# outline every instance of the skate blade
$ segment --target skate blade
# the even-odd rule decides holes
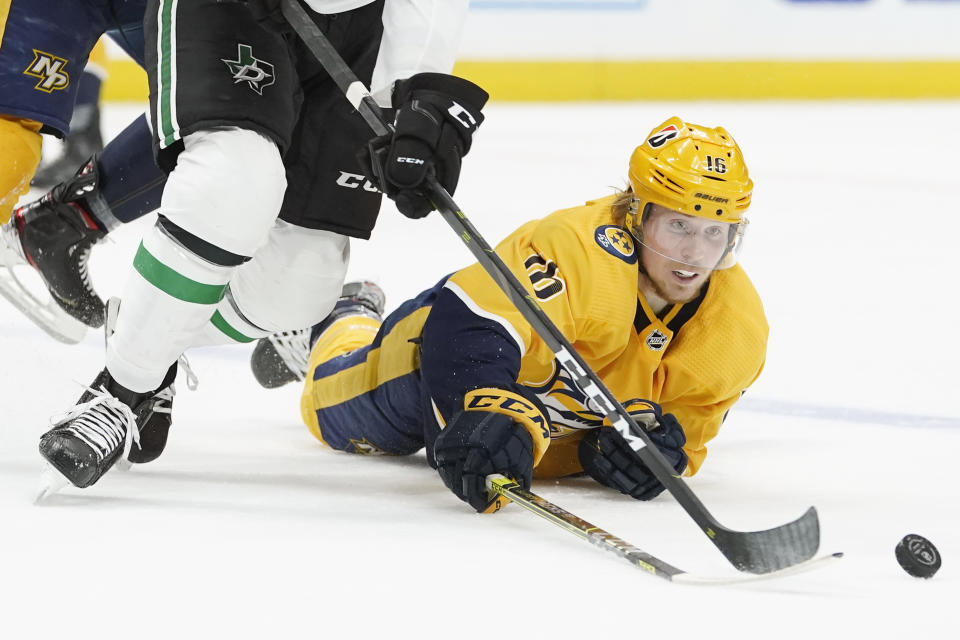
[[[65,487],[71,483],[51,465],[45,462],[41,473],[39,489],[34,501],[34,505],[38,505],[50,497],[56,494]]]
[[[2,296],[36,325],[56,340],[69,344],[75,344],[81,341],[86,333],[87,327],[61,309],[49,294],[40,298],[18,277],[16,269],[20,269],[34,278],[38,282],[34,289],[45,289],[38,275],[34,272],[32,267],[14,257],[6,247],[0,247],[0,296]]]

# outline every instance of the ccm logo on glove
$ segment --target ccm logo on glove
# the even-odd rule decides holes
[[[516,420],[524,422],[533,436],[536,432],[544,439],[549,439],[550,433],[544,417],[538,408],[517,394],[497,389],[480,389],[469,392],[464,398],[464,410],[482,410],[505,414],[511,416]]]

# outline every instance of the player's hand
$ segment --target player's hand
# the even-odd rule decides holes
[[[664,487],[615,428],[604,426],[592,430],[581,440],[578,451],[581,464],[586,472],[598,482],[639,500],[650,500],[662,492]],[[659,427],[647,432],[653,442],[679,475],[686,467],[688,458],[682,447],[686,441],[685,434],[673,414],[661,414],[660,407],[652,403],[652,411],[659,423]]]
[[[422,218],[434,209],[425,185],[428,176],[434,176],[450,195],[456,190],[461,168],[461,160],[471,148],[472,136],[484,119],[481,111],[489,96],[482,88],[464,79],[451,75],[435,73],[421,73],[396,83],[393,92],[393,105],[396,110],[393,135],[375,138],[369,145],[370,172],[380,190],[393,199],[402,214],[411,218]]]
[[[507,415],[485,411],[470,410],[459,413],[441,432],[434,444],[434,455],[439,473],[445,485],[459,498],[468,503],[479,512],[494,511],[497,504],[496,495],[489,495],[485,482],[486,476],[496,473],[509,477],[526,489],[530,487],[534,458],[532,437],[526,429]]]

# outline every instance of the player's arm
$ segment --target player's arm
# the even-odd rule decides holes
[[[40,160],[42,140],[39,132],[42,126],[40,123],[30,120],[0,115],[0,180],[0,223],[6,223],[10,218],[12,210],[19,198],[29,191],[30,184]]]
[[[373,95],[381,105],[395,110],[394,133],[371,142],[368,173],[380,189],[395,202],[401,213],[412,218],[422,218],[434,209],[426,187],[427,178],[433,176],[452,195],[459,181],[462,158],[470,151],[473,135],[484,119],[482,110],[489,96],[482,88],[467,80],[450,74],[469,4],[468,0],[393,0],[385,4],[383,14],[384,30],[371,84]]]
[[[421,371],[426,385],[446,424],[433,443],[433,458],[443,481],[457,496],[481,512],[491,509],[495,504],[488,496],[484,480],[487,475],[497,473],[513,478],[524,487],[529,487],[533,469],[545,452],[550,440],[546,414],[539,401],[516,382],[520,367],[521,353],[517,341],[501,323],[476,314],[452,290],[444,289],[439,296],[424,327]]]
[[[583,230],[574,228],[555,213],[543,219],[526,223],[496,246],[496,252],[561,333],[597,371],[617,358],[626,345],[628,333],[620,329],[632,324],[636,306],[636,270],[611,268],[612,261],[604,263],[591,253],[581,237]],[[447,286],[456,287],[461,297],[484,313],[499,318],[502,325],[514,336],[528,358],[536,358],[543,362],[553,362],[553,352],[481,265],[475,263],[451,276]]]

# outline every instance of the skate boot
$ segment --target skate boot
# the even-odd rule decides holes
[[[54,427],[42,436],[39,446],[40,453],[52,467],[76,487],[84,488],[92,485],[126,453],[132,462],[145,462],[155,459],[164,448],[171,420],[173,385],[177,370],[174,364],[159,388],[151,393],[136,393],[117,384],[105,368],[80,398],[74,407],[56,421]]]
[[[333,310],[323,321],[311,328],[278,333],[259,340],[251,356],[251,367],[258,383],[265,388],[276,388],[292,382],[301,381],[305,379],[311,348],[319,334],[334,321],[347,315],[363,315],[381,320],[385,304],[385,295],[379,286],[371,282],[352,282],[344,285],[341,295]]]
[[[100,152],[103,148],[100,123],[101,118],[98,104],[78,106],[71,121],[71,133],[63,140],[62,153],[50,162],[42,162],[31,183],[32,188],[48,189],[71,178],[78,167],[93,155]]]
[[[181,367],[185,374],[188,388],[195,391],[197,384],[197,379],[185,355],[181,355],[177,362],[172,365],[160,386],[148,400],[137,420],[139,440],[133,443],[126,458],[121,463],[125,468],[129,468],[131,463],[142,464],[155,460],[164,451],[172,421],[172,405],[176,392],[174,383]],[[121,302],[118,297],[112,297],[107,301],[104,330],[106,342],[113,335]]]
[[[88,210],[85,200],[96,190],[98,178],[95,158],[92,158],[71,181],[58,186],[39,199],[16,210],[10,221],[3,229],[6,244],[18,250],[19,255],[35,269],[42,279],[53,300],[71,317],[90,327],[102,327],[104,316],[104,304],[89,281],[88,262],[91,247],[105,236],[105,231]],[[37,306],[38,299],[21,286],[19,290],[0,291],[22,310],[24,306]],[[50,328],[41,324],[41,319],[30,317],[50,333]]]

